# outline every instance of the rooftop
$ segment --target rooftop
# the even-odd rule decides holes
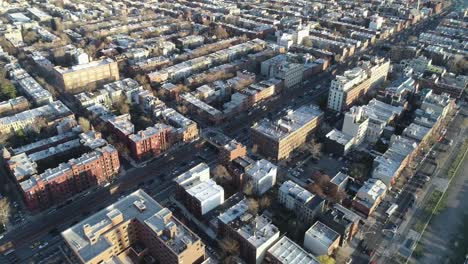
[[[224,198],[224,189],[220,186],[216,184],[216,182],[211,179],[202,182],[200,182],[187,190],[187,193],[198,200],[202,203],[205,201],[209,200],[213,197],[217,196],[221,194]]]
[[[268,251],[269,253],[284,264],[319,264],[320,262],[316,259],[314,255],[308,252],[297,244],[287,237],[284,236],[278,240]]]
[[[316,222],[316,223],[309,228],[306,232],[306,236],[310,236],[314,238],[315,240],[320,242],[322,244],[327,248],[329,248],[332,244],[339,236],[339,234],[335,231],[326,225],[319,221]]]
[[[284,182],[280,188],[280,191],[292,197],[296,200],[304,204],[311,200],[315,195],[300,186],[294,182],[290,180]]]
[[[69,68],[65,68],[58,66],[57,66],[54,68],[57,72],[61,74],[65,74],[74,72],[86,69],[88,69],[105,65],[113,63],[115,61],[109,58],[105,58],[107,59],[93,61],[85,64],[76,65]]]
[[[210,169],[208,165],[204,163],[199,163],[199,164],[195,166],[189,170],[183,173],[175,178],[174,181],[181,186],[186,189],[192,187],[193,183],[199,181],[205,181],[209,179],[210,177]]]
[[[285,116],[275,122],[273,122],[267,119],[263,119],[254,125],[252,129],[260,133],[277,141],[281,140],[287,137],[295,132],[310,122],[320,117],[323,113],[318,106],[314,105],[306,105],[294,110],[289,110]]]
[[[118,225],[131,220],[135,220],[145,226],[158,235],[159,240],[176,253],[181,254],[186,249],[188,244],[193,244],[201,239],[197,236],[172,215],[172,212],[155,201],[147,194],[140,189],[102,210],[64,231],[62,235],[65,240],[84,262],[91,260],[103,251],[113,246],[112,242],[108,240],[106,233]],[[176,232],[162,232],[175,227]]]

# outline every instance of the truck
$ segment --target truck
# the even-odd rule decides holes
[[[387,210],[385,214],[388,219],[394,212],[395,212],[398,207],[399,206],[395,203],[391,205]]]

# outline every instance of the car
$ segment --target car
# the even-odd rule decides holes
[[[39,244],[39,249],[45,248],[48,244],[48,242],[46,242],[44,243],[40,245]]]
[[[346,264],[351,264],[352,262],[352,258],[351,257],[347,259],[345,263]]]

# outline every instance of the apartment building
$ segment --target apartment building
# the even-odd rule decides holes
[[[271,223],[270,219],[263,215],[255,215],[248,211],[248,203],[245,198],[238,203],[228,209],[223,213],[218,216],[219,231],[222,236],[231,238],[237,240],[240,245],[240,255],[247,264],[262,264],[268,248],[274,244],[279,237],[279,231],[277,227]]]
[[[331,255],[339,246],[340,235],[332,229],[326,225],[319,221],[318,221],[308,229],[305,234],[304,239],[304,248],[311,252],[317,256],[327,255]]]
[[[304,249],[286,236],[282,236],[266,253],[264,264],[300,264],[304,263],[311,264],[318,264],[320,263],[315,256]]]
[[[210,176],[210,171],[208,165],[201,163],[180,175],[173,180],[176,184],[177,196],[184,204],[195,216],[200,217],[224,203],[224,190],[221,186],[217,185],[215,181],[209,178]]]
[[[276,184],[277,166],[270,162],[264,159],[256,161],[250,166],[246,169],[245,174],[245,180],[252,183],[253,189],[253,193],[260,196],[266,192]]]
[[[40,106],[54,102],[53,101],[53,97],[51,93],[47,90],[43,88],[40,84],[23,69],[17,64],[12,65],[13,68],[8,72],[13,82],[16,84],[20,91],[24,93],[27,98],[33,102],[36,106]]]
[[[345,71],[343,75],[339,75],[332,81],[328,98],[328,108],[335,111],[340,112],[347,109],[371,89],[387,78],[390,66],[390,61],[386,61],[382,58],[375,58],[370,61],[361,61],[359,65],[351,70]]]
[[[281,54],[276,56],[261,63],[261,74],[269,78],[274,78],[282,80],[286,89],[296,86],[302,83],[302,79],[304,70],[304,65],[297,63],[289,62],[287,55]]]
[[[54,73],[56,77],[56,80],[60,88],[65,91],[71,91],[91,85],[98,84],[102,84],[115,81],[120,79],[117,61],[107,58],[106,59],[94,61],[84,64],[76,65],[69,68],[64,68],[57,65],[54,69]]]
[[[359,228],[359,221],[362,219],[359,215],[337,203],[333,207],[323,214],[318,216],[318,220],[326,225],[332,229],[340,235],[340,239],[339,246],[343,246],[351,241],[357,233]]]
[[[57,123],[62,120],[69,118],[74,119],[74,115],[72,111],[60,101],[54,101],[52,103],[18,113],[14,115],[0,118],[0,133],[4,133],[7,134],[11,132],[16,132],[22,130],[27,129],[34,125],[38,120],[43,119],[45,120],[47,125],[51,126]]]
[[[69,160],[67,163],[62,163],[57,167],[52,169],[48,169],[41,174],[32,176],[28,179],[19,183],[20,189],[24,197],[26,204],[30,210],[43,209],[55,204],[62,202],[76,194],[96,185],[105,183],[119,172],[120,164],[117,150],[112,145],[108,145],[85,154],[78,158]]]
[[[352,202],[353,207],[358,211],[364,214],[366,217],[371,215],[375,210],[385,196],[387,189],[385,183],[378,179],[371,178],[365,182],[363,186],[359,189],[356,196]]]
[[[158,123],[153,126],[147,128],[129,136],[128,137],[131,152],[133,157],[137,159],[141,159],[148,155],[152,155],[156,156],[160,155],[163,151],[167,150],[171,144],[171,135],[172,127],[161,123]]]
[[[12,114],[24,111],[28,109],[29,105],[28,101],[25,97],[21,96],[15,97],[17,98],[7,100],[7,101],[0,102],[0,115],[5,115]]]
[[[205,247],[200,238],[174,216],[170,210],[162,206],[142,190],[138,190],[62,232],[62,236],[66,244],[82,264],[113,263],[152,263],[156,262],[171,264],[199,264],[203,262],[205,257]]]
[[[319,126],[323,113],[316,105],[306,105],[294,110],[289,110],[285,116],[275,122],[265,119],[260,121],[252,126],[252,138],[253,144],[257,145],[259,153],[267,157],[277,160],[288,158],[291,152],[305,142],[306,140],[315,130]]]
[[[380,180],[384,183],[389,187],[393,186],[402,171],[412,159],[418,147],[417,142],[413,139],[402,136],[392,135],[390,142],[389,147],[384,154],[375,158],[373,164],[374,168],[372,172],[372,177]]]
[[[279,203],[285,206],[289,210],[293,212],[302,220],[306,223],[311,224],[313,223],[318,215],[323,212],[325,204],[324,199],[311,193],[297,184],[292,181],[288,180],[282,184],[278,192],[278,199]]]
[[[167,123],[173,127],[173,135],[174,133],[173,139],[176,139],[176,141],[189,142],[199,137],[199,133],[198,126],[196,122],[188,118],[171,108],[166,108],[161,112],[161,116],[165,121]]]

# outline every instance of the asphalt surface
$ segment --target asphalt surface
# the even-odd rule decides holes
[[[20,261],[37,254],[36,249],[31,250],[30,245],[36,241],[42,242],[52,239],[60,239],[57,235],[53,236],[51,232],[61,231],[76,223],[92,213],[99,210],[116,201],[119,197],[146,185],[152,180],[158,184],[155,188],[146,187],[160,199],[165,199],[171,191],[172,180],[176,175],[175,171],[182,171],[181,164],[187,164],[200,158],[196,155],[200,150],[195,147],[198,141],[184,146],[166,157],[155,160],[143,168],[134,168],[130,169],[112,185],[107,188],[99,188],[85,196],[78,197],[71,203],[57,210],[39,214],[21,228],[8,233],[0,240],[0,244],[11,242]],[[305,104],[316,103],[318,98],[327,92],[333,75],[329,71],[320,74],[304,82],[302,86],[286,91],[279,95],[273,100],[268,100],[252,111],[251,115],[245,114],[230,121],[228,125],[222,127],[226,134],[239,140],[245,144],[249,144],[249,128],[256,122],[264,117],[274,118],[283,114],[286,107],[296,108]],[[354,66],[358,62],[360,55],[378,53],[379,47],[373,46],[364,51],[358,52],[352,57],[336,66],[337,74]],[[415,29],[407,29],[399,33],[390,40],[385,40],[386,43],[393,43],[401,41],[411,34],[426,30],[426,26],[418,25]],[[216,154],[212,154],[206,159],[214,162],[217,158]],[[114,194],[109,193],[111,188],[118,188]],[[429,25],[437,23],[428,21]]]
[[[198,151],[195,146],[198,142],[194,142],[184,146],[168,155],[150,163],[146,167],[140,168],[133,168],[127,171],[125,175],[117,179],[116,183],[106,188],[99,188],[85,196],[79,196],[71,203],[55,211],[51,210],[39,215],[21,228],[7,233],[0,241],[1,244],[11,241],[19,258],[22,259],[27,258],[35,254],[35,250],[31,250],[30,244],[37,241],[42,242],[47,241],[50,234],[56,230],[61,231],[83,219],[90,214],[99,210],[114,202],[120,197],[148,184],[147,183],[152,180],[159,185],[155,188],[151,190],[155,193],[165,190],[172,185],[172,179],[177,175],[173,172],[189,168],[188,164],[193,161],[200,160],[197,156]],[[206,158],[216,162],[217,157],[213,152]],[[111,194],[110,189],[119,188],[115,193]],[[187,164],[182,167],[181,164]]]

